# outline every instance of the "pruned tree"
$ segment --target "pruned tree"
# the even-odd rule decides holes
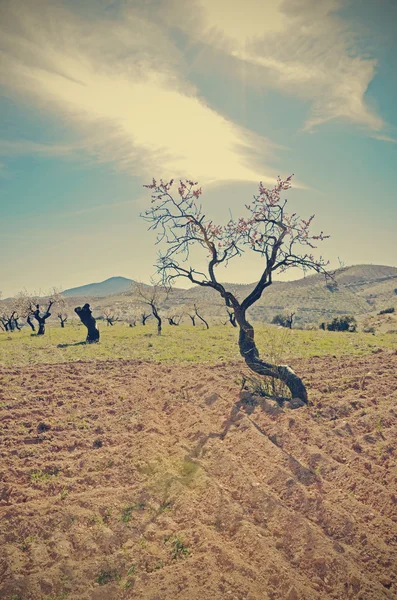
[[[195,302],[193,306],[194,313],[197,318],[203,322],[206,327],[206,329],[209,329],[209,325],[206,319],[205,320],[201,313],[201,310]],[[200,313],[199,311],[200,309]]]
[[[183,315],[169,315],[166,317],[169,323],[169,325],[173,326],[177,326],[179,325]]]
[[[33,331],[35,331],[35,327],[32,319],[34,315],[34,311],[36,310],[37,299],[30,295],[26,289],[18,293],[14,300],[13,304],[19,319],[26,319],[27,323]]]
[[[270,190],[259,184],[259,195],[255,196],[251,205],[246,205],[247,215],[236,220],[232,219],[224,226],[216,225],[206,217],[198,200],[202,192],[193,181],[180,181],[177,199],[170,193],[174,180],[165,184],[162,179],[158,184],[154,178],[152,184],[144,186],[152,191],[152,207],[142,215],[150,224],[149,228],[157,231],[157,243],[165,244],[165,250],[159,254],[158,270],[164,285],[171,285],[177,277],[185,277],[193,284],[216,290],[224,300],[227,307],[233,310],[239,330],[239,350],[248,367],[257,374],[279,379],[285,383],[293,397],[308,403],[307,392],[303,382],[289,366],[272,364],[261,359],[255,341],[254,328],[247,318],[247,311],[261,296],[265,289],[272,284],[273,274],[294,267],[326,274],[326,264],[322,258],[315,259],[310,250],[315,247],[315,242],[325,239],[324,233],[313,235],[310,230],[314,215],[307,220],[286,212],[287,201],[281,199],[281,194],[290,188],[292,176],[284,180],[278,178],[276,185]],[[221,264],[225,265],[248,249],[264,258],[264,267],[253,290],[241,301],[216,278],[216,268]],[[205,274],[187,264],[192,244],[205,250],[208,260]]]
[[[160,336],[162,332],[162,318],[160,314],[160,308],[162,304],[168,296],[168,292],[164,286],[154,285],[150,287],[148,286],[144,286],[140,284],[136,284],[138,294],[142,302],[150,307],[151,313],[157,322],[157,332]]]
[[[120,320],[120,315],[115,311],[109,308],[105,308],[103,312],[104,313],[104,317],[107,322],[107,326],[113,326],[115,322],[116,322]]]
[[[47,319],[51,316],[50,309],[54,303],[54,299],[49,299],[47,305],[46,309],[43,311],[40,310],[40,303],[36,304],[35,310],[33,312],[34,317],[37,321],[39,325],[37,335],[45,335],[45,326]]]
[[[141,323],[144,327],[146,325],[146,321],[153,315],[150,313],[146,313],[148,312],[144,311],[141,314]]]
[[[100,336],[99,330],[96,325],[96,319],[94,318],[90,309],[90,305],[87,303],[82,307],[76,307],[74,310],[79,317],[82,323],[86,326],[87,330],[87,334],[86,343],[95,343],[99,342]]]
[[[59,312],[57,316],[60,321],[61,327],[62,328],[64,328],[66,323],[68,319],[68,314],[65,312]]]

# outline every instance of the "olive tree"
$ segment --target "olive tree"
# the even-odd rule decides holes
[[[247,310],[259,300],[264,290],[272,284],[274,274],[293,267],[325,274],[327,264],[322,257],[316,259],[311,252],[317,242],[329,237],[321,232],[315,236],[310,230],[314,215],[307,220],[300,218],[296,213],[290,214],[286,211],[287,200],[282,199],[281,194],[291,187],[292,175],[283,180],[279,177],[273,189],[267,189],[260,182],[259,193],[250,205],[246,205],[246,215],[229,221],[225,226],[217,225],[207,218],[198,200],[202,192],[197,183],[189,180],[181,181],[175,196],[171,191],[175,180],[167,182],[153,180],[151,184],[143,186],[152,191],[151,207],[141,215],[157,233],[157,243],[164,245],[164,250],[160,251],[157,266],[164,285],[170,286],[176,278],[185,277],[192,283],[205,288],[212,288],[219,293],[228,308],[232,309],[239,329],[239,350],[248,367],[257,374],[276,378],[284,382],[289,389],[293,398],[298,398],[305,403],[309,401],[304,383],[289,366],[273,364],[261,359],[256,345],[254,328],[247,318]],[[217,279],[216,268],[242,254],[247,250],[259,254],[265,261],[253,290],[241,301]],[[189,264],[189,251],[192,246],[198,246],[204,249],[208,258],[206,272],[201,272]]]

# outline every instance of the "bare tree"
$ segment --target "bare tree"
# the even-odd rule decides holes
[[[37,299],[30,295],[25,289],[18,293],[14,300],[14,306],[16,311],[18,315],[18,319],[26,319],[27,323],[33,331],[35,331],[35,327],[32,320],[37,302]]]
[[[87,334],[86,343],[95,343],[99,342],[100,336],[99,330],[96,325],[96,319],[94,318],[90,309],[90,305],[87,303],[82,307],[76,307],[74,310],[79,317],[82,323],[86,326],[87,330]]]
[[[177,326],[179,325],[183,315],[169,315],[166,317],[169,323],[169,325],[173,326]]]
[[[115,311],[109,308],[105,308],[103,312],[104,313],[104,317],[107,322],[107,326],[113,326],[115,322],[119,321],[120,319],[120,315]]]
[[[145,312],[147,311],[143,311],[141,314],[141,322],[144,327],[146,325],[146,321],[153,315],[150,313]]]
[[[253,204],[246,206],[248,216],[230,220],[225,226],[219,226],[207,219],[197,201],[202,192],[193,181],[181,181],[178,190],[179,198],[174,198],[170,192],[173,182],[165,183],[161,179],[159,184],[153,179],[152,184],[144,186],[152,190],[152,207],[142,215],[150,224],[150,229],[158,230],[157,243],[165,244],[165,251],[159,255],[158,268],[164,285],[171,285],[176,278],[187,277],[193,284],[216,290],[224,300],[227,307],[232,308],[239,328],[239,350],[248,367],[258,374],[282,380],[289,389],[293,398],[298,398],[304,403],[308,402],[306,389],[302,381],[289,366],[275,365],[261,359],[254,338],[254,328],[247,318],[247,311],[261,296],[264,290],[273,283],[273,273],[295,267],[326,274],[326,264],[322,258],[315,259],[308,249],[315,248],[314,242],[325,238],[324,234],[312,235],[310,228],[314,215],[307,220],[286,212],[287,201],[281,199],[281,194],[291,187],[291,176],[284,180],[279,178],[274,188],[270,190],[259,184],[259,195],[254,197]],[[253,290],[241,301],[218,281],[215,272],[218,265],[226,264],[235,257],[241,255],[247,249],[257,253],[264,259],[264,267]],[[193,245],[203,248],[208,256],[207,272],[203,273],[186,264],[189,259],[189,249]]]
[[[46,308],[43,313],[40,309],[40,303],[37,304],[33,313],[34,318],[36,319],[39,325],[39,329],[38,330],[37,335],[45,335],[45,327],[46,321],[51,315],[50,310],[54,302],[53,298],[48,300],[47,308]]]
[[[168,296],[168,292],[164,286],[154,285],[150,287],[137,284],[137,290],[142,302],[150,307],[152,315],[157,321],[157,332],[160,336],[162,332],[162,319],[160,314],[160,310],[161,304],[165,301]]]
[[[201,310],[197,305],[195,302],[193,306],[194,313],[197,318],[203,322],[206,327],[206,329],[209,329],[209,324],[199,312],[199,309],[201,313]]]
[[[61,327],[62,328],[64,328],[66,323],[68,319],[68,314],[65,312],[59,312],[57,316],[60,321]]]

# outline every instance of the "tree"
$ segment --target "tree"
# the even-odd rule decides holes
[[[169,325],[173,326],[177,326],[179,325],[183,315],[168,315],[167,318]]]
[[[277,314],[272,320],[272,324],[276,324],[287,328],[292,329],[292,325],[294,317],[296,313],[295,312],[291,312],[285,315],[281,314]]]
[[[33,313],[34,318],[38,321],[39,325],[39,329],[38,330],[37,335],[45,335],[45,327],[46,321],[51,315],[50,310],[55,300],[49,299],[47,306],[44,312],[40,312],[40,304],[37,304]]]
[[[206,329],[209,329],[209,325],[207,321],[203,318],[202,314],[202,308],[197,303],[193,303],[193,305],[188,306],[187,311],[187,313],[190,318],[192,322],[192,326],[196,326],[196,318],[197,318],[203,322],[203,323],[206,327]]]
[[[239,329],[239,350],[248,367],[257,374],[282,380],[290,390],[292,396],[307,404],[307,391],[302,381],[289,366],[275,365],[261,359],[254,338],[254,329],[247,317],[247,311],[261,296],[264,290],[272,284],[273,274],[294,267],[326,274],[326,264],[322,258],[316,259],[309,251],[315,247],[315,242],[325,239],[324,233],[313,235],[310,230],[314,215],[307,220],[286,212],[287,201],[281,199],[281,194],[291,187],[291,175],[284,181],[280,177],[272,190],[267,189],[260,183],[258,196],[254,196],[253,204],[246,206],[247,215],[236,220],[232,219],[224,226],[216,225],[206,217],[198,200],[202,192],[192,180],[181,181],[178,190],[179,197],[175,199],[170,193],[173,183],[153,180],[152,184],[144,186],[152,191],[152,207],[141,216],[150,223],[149,229],[157,230],[157,243],[165,244],[165,251],[160,252],[157,267],[164,285],[171,285],[176,278],[185,277],[193,284],[216,290],[223,299],[227,307],[233,310]],[[253,290],[241,302],[216,278],[216,268],[221,264],[227,265],[230,260],[242,254],[247,249],[257,253],[264,259],[264,267]],[[203,273],[186,264],[189,259],[189,251],[192,244],[205,250],[208,258],[207,272]]]
[[[14,306],[19,318],[26,319],[27,323],[34,332],[35,328],[32,318],[34,317],[34,313],[38,300],[29,294],[26,289],[18,293],[14,300]]]
[[[62,328],[64,328],[66,323],[68,319],[68,314],[64,312],[59,312],[57,316],[60,321],[61,327]]]
[[[334,318],[331,323],[322,323],[321,326],[322,330],[326,328],[329,331],[344,331],[355,332],[357,328],[357,324],[356,320],[353,316],[346,315]]]
[[[87,303],[82,307],[76,307],[74,310],[79,317],[82,323],[86,326],[87,330],[87,334],[86,343],[95,343],[99,342],[100,336],[99,330],[96,325],[96,319],[94,318],[90,309],[90,305]]]
[[[194,303],[193,306],[194,313],[198,319],[202,321],[206,327],[206,329],[209,329],[209,325],[207,321],[204,318],[201,313],[201,309],[198,307],[196,303]],[[200,309],[200,314],[199,312]]]
[[[165,300],[168,296],[168,293],[165,287],[156,285],[150,287],[137,284],[137,290],[142,302],[150,307],[153,316],[157,321],[157,332],[160,336],[162,332],[162,319],[160,315],[160,306]]]
[[[153,315],[150,313],[145,312],[147,311],[143,311],[141,314],[141,322],[144,327],[146,325],[146,321]]]
[[[116,322],[120,320],[120,316],[115,312],[117,311],[113,311],[109,308],[105,308],[103,312],[104,312],[104,317],[107,322],[107,326],[113,326],[114,322]]]

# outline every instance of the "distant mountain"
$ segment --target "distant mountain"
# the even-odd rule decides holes
[[[325,280],[324,276],[316,274],[288,282],[276,282],[264,291],[263,295],[249,310],[249,318],[255,321],[268,322],[278,313],[295,312],[295,325],[317,324],[344,314],[350,314],[363,318],[376,314],[382,309],[395,307],[397,315],[397,268],[393,267],[373,265],[356,265],[351,267],[344,267],[335,271],[336,284]],[[103,282],[91,284],[66,290],[63,295],[69,298],[76,297],[88,297],[97,315],[106,308],[116,309],[126,318],[137,311],[141,300],[133,285],[135,281],[122,277],[113,277]],[[161,307],[164,315],[170,312],[187,315],[190,307],[195,303],[201,306],[206,316],[217,321],[227,319],[224,302],[216,291],[210,288],[195,286],[188,289],[175,288]],[[223,283],[224,286],[241,300],[251,292],[255,284],[245,284]]]
[[[104,297],[113,294],[117,294],[129,291],[133,283],[133,280],[120,276],[118,277],[112,277],[102,282],[89,284],[73,288],[68,289],[62,292],[62,295],[68,297]]]

